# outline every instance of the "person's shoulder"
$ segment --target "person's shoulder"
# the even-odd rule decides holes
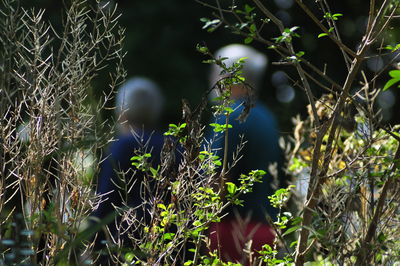
[[[263,113],[269,115],[269,116],[274,117],[273,113],[272,112],[267,105],[260,101],[257,101],[254,106],[253,108],[255,111]]]
[[[133,150],[138,146],[138,144],[134,136],[132,135],[127,134],[125,135],[118,135],[115,139],[110,146],[110,150],[113,157],[125,156]]]
[[[160,132],[156,131],[151,131],[153,132],[149,132],[145,135],[145,139],[148,140],[149,140],[149,142],[155,145],[163,144],[164,140],[164,134]]]
[[[133,132],[128,134],[120,135],[117,138],[117,142],[122,144],[138,142],[152,140],[152,139],[157,140],[163,139],[163,134],[157,131],[136,131],[138,132]]]
[[[250,114],[259,119],[271,121],[269,122],[274,123],[276,122],[276,118],[273,112],[264,104],[260,102],[257,102],[250,112]]]
[[[113,157],[129,156],[133,154],[135,150],[141,150],[144,146],[148,148],[143,150],[149,150],[154,148],[157,151],[161,150],[164,141],[163,134],[156,132],[141,132],[139,133],[135,133],[117,136],[115,141],[111,145],[110,150]]]
[[[113,142],[112,147],[123,147],[135,145],[136,141],[137,142],[135,137],[131,134],[127,134],[125,135],[121,135],[117,136],[115,141]]]

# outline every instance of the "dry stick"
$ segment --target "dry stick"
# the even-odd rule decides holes
[[[198,238],[196,244],[197,249],[196,247],[195,252],[195,253],[193,261],[193,265],[197,265],[197,262],[200,256],[200,248],[199,248],[201,243],[202,237],[201,238],[202,234],[200,233],[199,232]]]
[[[303,59],[299,62],[305,64],[307,66],[321,77],[325,79],[328,82],[334,87],[338,89],[342,89],[340,88],[342,87],[333,80],[326,74],[320,70],[310,62],[302,58]]]
[[[384,23],[384,25],[380,27],[379,31],[377,32],[373,38],[368,42],[375,42],[377,38],[382,34],[387,27],[388,26],[390,21],[394,18],[394,14],[399,6],[399,4],[395,5],[397,6],[394,6],[392,11],[391,12],[391,13]]]
[[[320,194],[321,186],[325,179],[329,164],[330,163],[333,140],[337,130],[338,124],[338,119],[345,103],[348,93],[353,82],[363,61],[363,55],[368,45],[364,45],[362,49],[358,52],[356,57],[353,61],[349,73],[345,82],[341,96],[331,119],[323,125],[325,126],[318,134],[318,140],[316,143],[314,150],[314,155],[310,177],[313,187],[310,186],[307,195],[307,200],[305,204],[303,215],[302,226],[300,233],[296,252],[295,265],[304,265],[307,248],[307,242],[309,234],[309,225],[311,224],[313,212],[317,203],[317,196]],[[329,126],[330,124],[330,132],[326,149],[322,170],[318,175],[319,158],[319,154],[321,147],[323,137]]]
[[[357,254],[357,259],[355,265],[363,265],[367,259],[369,247],[374,236],[377,228],[379,219],[382,215],[382,211],[387,195],[388,191],[392,186],[396,179],[393,177],[388,176],[388,177],[383,186],[382,191],[378,200],[376,209],[374,215],[368,228],[367,234],[366,234],[365,238],[361,244],[360,251],[358,255]],[[396,151],[391,168],[387,173],[391,173],[400,166],[400,144],[399,144]]]
[[[365,37],[364,41],[365,41],[364,45],[368,44],[369,46],[369,41],[372,34],[376,25],[377,25],[378,20],[381,16],[383,13],[386,6],[389,2],[389,0],[385,0],[382,4],[377,14],[372,22],[370,26],[369,31],[366,31]],[[369,15],[374,15],[370,13]]]
[[[314,188],[318,185],[317,182],[317,173],[320,156],[322,141],[329,127],[329,121],[328,121],[322,125],[322,126],[319,130],[314,148],[314,151],[310,176],[310,183],[307,194],[307,199],[304,205],[304,210],[302,220],[302,226],[311,224],[312,215],[313,209],[316,204],[316,200],[314,196],[316,189]],[[299,237],[296,254],[295,262],[299,260],[298,257],[300,253],[304,253],[307,249],[308,230],[302,227]]]
[[[304,72],[305,75],[318,86],[322,89],[323,89],[333,94],[334,94],[337,92],[332,89],[326,86],[320,82],[310,74],[308,72]]]
[[[372,25],[373,19],[372,21],[375,11],[375,0],[370,0],[370,7],[367,26],[366,32],[370,32]]]

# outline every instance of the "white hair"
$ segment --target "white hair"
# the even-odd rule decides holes
[[[251,85],[254,89],[259,89],[262,79],[267,67],[268,61],[267,56],[259,52],[255,49],[249,46],[244,45],[240,44],[231,44],[221,48],[215,52],[215,58],[229,58],[223,61],[227,67],[231,67],[235,63],[241,58],[246,58],[243,67],[241,75],[245,78],[245,82]],[[220,74],[222,70],[219,66],[213,65],[211,73],[210,82],[214,85],[216,81],[221,78]]]
[[[141,126],[154,125],[160,117],[164,101],[163,97],[158,86],[152,81],[143,77],[135,77],[126,81],[119,89],[116,98],[116,107],[115,111],[118,118],[124,116],[131,126]]]

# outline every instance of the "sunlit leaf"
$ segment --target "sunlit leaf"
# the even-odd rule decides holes
[[[328,34],[326,33],[320,33],[318,36],[318,38],[325,37],[323,36],[328,36]]]

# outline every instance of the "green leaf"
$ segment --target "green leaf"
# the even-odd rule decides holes
[[[234,183],[230,182],[226,182],[227,190],[229,194],[235,194],[237,190],[237,186]]]
[[[301,228],[301,226],[294,226],[290,228],[281,235],[284,236],[285,236],[293,232],[299,230],[297,229]]]
[[[245,37],[244,43],[246,44],[250,44],[253,40],[253,38],[251,37],[247,37],[246,39]]]
[[[193,226],[199,226],[203,223],[201,221],[197,220],[193,222]]]
[[[247,4],[245,6],[245,11],[247,14],[253,11],[255,8],[250,6]]]
[[[230,107],[225,107],[224,110],[227,114],[230,114],[234,112],[234,109]]]
[[[202,46],[199,44],[197,44],[196,47],[197,51],[198,51],[204,54],[207,54],[209,51],[208,47],[204,46]]]
[[[127,262],[132,262],[134,258],[134,254],[130,252],[126,253],[124,257]]]
[[[302,219],[301,217],[296,217],[292,219],[292,225],[296,225],[301,223]]]
[[[203,27],[201,28],[204,29],[205,29],[211,26],[215,26],[214,27],[221,22],[220,21],[219,19],[209,20],[203,18],[203,19],[200,20],[205,23]]]
[[[383,48],[389,50],[394,51],[398,50],[400,48],[400,44],[396,44],[396,46],[388,45],[385,47]]]
[[[318,38],[325,37],[323,36],[328,36],[328,34],[326,33],[320,33],[318,36]]]
[[[338,20],[338,17],[340,17],[344,15],[340,13],[336,13],[332,15],[331,13],[325,13],[324,18],[335,20]]]
[[[333,14],[332,17],[335,21],[336,20],[339,19],[336,17],[340,17],[344,15],[340,13],[335,13],[337,14]]]
[[[391,79],[384,85],[383,90],[384,91],[385,91],[391,87],[393,85],[398,82],[400,82],[400,78],[398,79]]]
[[[157,204],[157,207],[164,210],[168,210],[167,209],[165,205],[161,203]]]
[[[389,75],[393,78],[400,79],[400,70],[391,70],[393,71],[389,71]]]
[[[174,235],[176,234],[172,233],[166,233],[163,235],[163,239],[166,240],[172,240]]]
[[[256,25],[255,24],[251,24],[250,27],[250,32],[254,33],[255,31],[256,33],[257,28],[256,30]]]
[[[237,59],[237,62],[242,64],[246,62],[245,61],[249,58],[247,57],[241,57],[241,59],[240,57],[238,61]]]
[[[158,169],[156,169],[152,167],[150,167],[150,170],[153,176],[157,176],[158,172]]]
[[[213,59],[209,59],[207,60],[203,60],[202,63],[209,64],[214,64],[216,61]]]
[[[172,128],[177,128],[177,125],[173,124],[169,124],[169,127]]]

